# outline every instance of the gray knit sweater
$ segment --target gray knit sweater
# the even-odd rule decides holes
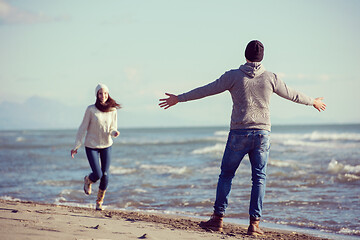
[[[261,63],[245,63],[247,64],[241,65],[239,69],[231,70],[225,73],[217,80],[209,84],[180,95],[178,97],[179,102],[184,102],[194,100],[221,93],[227,90],[230,92],[233,102],[230,129],[261,129],[270,131],[271,127],[269,105],[272,92],[284,98],[300,104],[313,105],[314,99],[292,89],[287,86],[283,81],[278,78],[276,74],[266,71]]]

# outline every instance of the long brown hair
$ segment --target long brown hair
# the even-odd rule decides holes
[[[98,97],[98,95],[95,104],[96,108],[99,110],[103,112],[108,112],[113,110],[113,108],[118,109],[122,108],[121,107],[120,103],[119,105],[114,99],[112,99],[109,94],[107,100],[103,105],[100,101]]]

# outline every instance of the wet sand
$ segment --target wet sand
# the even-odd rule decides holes
[[[305,240],[315,240],[324,239],[300,233],[263,228],[265,235],[256,237],[246,235],[247,226],[225,223],[224,229],[224,233],[213,232],[207,231],[199,227],[200,220],[196,218],[181,217],[177,216],[115,210],[110,210],[98,211],[87,208],[53,205],[54,204],[0,200],[0,239],[5,240],[29,239],[34,240],[44,239],[48,240],[53,239],[70,239],[83,240],[98,239],[96,240],[135,239],[166,240],[193,240],[248,239]]]

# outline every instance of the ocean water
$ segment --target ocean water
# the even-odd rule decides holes
[[[271,147],[267,173],[268,177],[263,213],[263,224],[271,226],[284,226],[335,234],[337,236],[360,238],[360,125],[336,125],[308,126],[273,126],[271,136]],[[164,213],[204,217],[212,213],[212,209],[221,160],[228,134],[228,127],[196,127],[186,128],[120,129],[121,135],[114,141],[110,174],[110,181],[104,204],[107,209],[121,209]],[[98,183],[94,183],[94,195],[86,196],[83,191],[83,178],[90,170],[83,147],[73,160],[70,156],[70,151],[75,140],[76,130],[36,131],[0,131],[0,199],[25,200],[66,205],[94,207]],[[245,157],[233,181],[233,185],[225,220],[247,224],[251,182],[251,177],[249,160]]]

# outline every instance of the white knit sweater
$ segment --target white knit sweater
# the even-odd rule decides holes
[[[117,112],[115,108],[111,111],[107,112],[103,112],[97,109],[95,105],[91,105],[87,107],[87,108],[82,122],[77,132],[74,150],[78,149],[82,144],[82,140],[86,134],[84,146],[99,149],[110,147],[113,143],[111,136],[115,137],[115,134],[117,130]]]

